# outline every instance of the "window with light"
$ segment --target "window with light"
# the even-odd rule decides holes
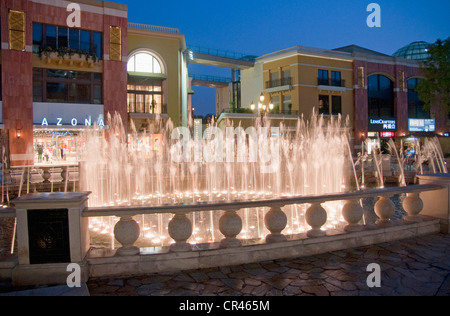
[[[158,74],[162,74],[163,70],[161,64],[157,58],[148,52],[139,52],[130,57],[128,63],[127,69],[132,72],[151,73]]]

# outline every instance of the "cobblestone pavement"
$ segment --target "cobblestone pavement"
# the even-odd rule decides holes
[[[373,295],[414,296],[450,296],[450,235],[439,234],[359,248],[294,259],[270,261],[244,265],[185,271],[174,273],[153,274],[124,278],[102,279],[91,279],[87,284],[91,296],[250,296],[295,296],[299,295],[328,296],[369,296]],[[372,271],[367,272],[367,266],[372,263],[380,264],[381,270],[381,288],[368,288],[367,281]]]

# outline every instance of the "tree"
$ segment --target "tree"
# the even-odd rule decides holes
[[[424,109],[428,111],[430,110],[432,104],[439,104],[439,112],[441,111],[445,113],[436,113],[439,115],[447,115],[450,111],[450,37],[444,41],[438,40],[433,44],[428,47],[429,58],[423,62],[421,69],[425,78],[418,84],[417,89],[420,98],[425,104]]]

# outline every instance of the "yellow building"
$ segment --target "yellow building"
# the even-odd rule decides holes
[[[133,121],[138,131],[147,128],[151,121],[158,117],[166,120],[170,118],[175,126],[186,125],[188,116],[188,80],[186,56],[186,44],[184,35],[180,33],[178,29],[133,23],[128,23],[128,58],[127,65],[128,77],[127,98],[129,118]]]
[[[307,119],[311,115],[314,107],[319,114],[331,116],[340,114],[345,117],[349,116],[351,124],[353,117],[353,57],[348,53],[297,46],[280,51],[264,55],[256,59],[255,67],[241,71],[242,107],[251,109],[253,104],[254,112],[267,112],[274,123],[282,121],[287,125],[296,126],[298,115],[304,115]],[[245,119],[247,115],[229,114],[222,117],[234,120]],[[264,97],[263,108],[258,107],[261,93]]]

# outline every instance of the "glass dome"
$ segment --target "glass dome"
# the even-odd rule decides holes
[[[428,51],[428,47],[430,44],[423,41],[417,41],[419,42],[414,42],[400,49],[395,53],[392,55],[395,57],[399,57],[412,60],[417,60],[422,61],[426,60],[429,56]]]

